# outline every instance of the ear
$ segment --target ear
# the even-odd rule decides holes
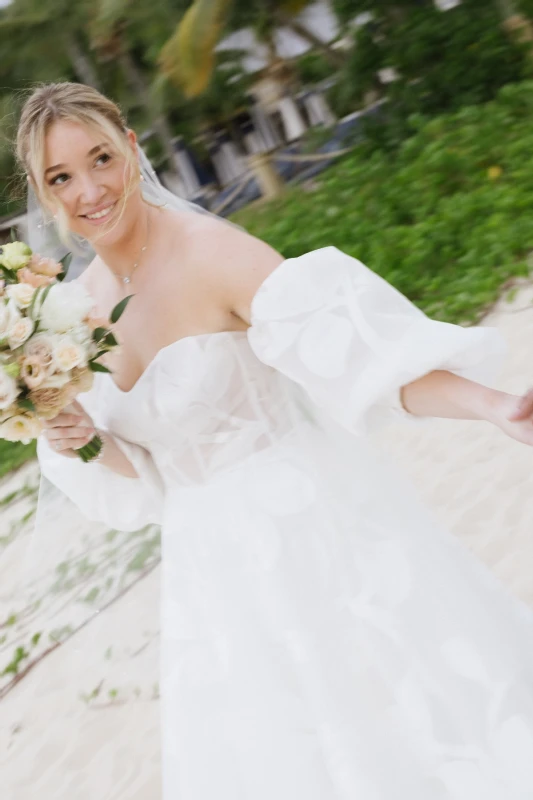
[[[136,153],[137,141],[137,136],[135,132],[131,129],[127,128],[127,137],[131,148],[134,153]]]

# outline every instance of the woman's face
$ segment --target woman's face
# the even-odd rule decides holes
[[[50,195],[62,205],[68,217],[68,224],[71,231],[90,241],[97,241],[109,245],[118,240],[131,229],[137,210],[135,200],[137,192],[130,196],[119,224],[114,225],[120,212],[127,185],[126,164],[124,157],[114,149],[111,143],[105,141],[105,134],[96,132],[80,123],[59,120],[51,126],[46,136],[44,176]],[[128,143],[135,153],[136,137],[134,131],[128,131]]]

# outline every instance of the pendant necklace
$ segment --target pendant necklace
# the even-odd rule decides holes
[[[147,222],[147,230],[145,244],[141,249],[138,261],[135,262],[129,275],[123,276],[116,272],[112,270],[111,271],[116,277],[122,281],[125,286],[131,283],[132,278],[142,259],[142,255],[147,249],[150,227],[150,219],[148,215]]]

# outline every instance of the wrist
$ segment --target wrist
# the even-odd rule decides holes
[[[509,395],[505,392],[485,387],[480,388],[484,391],[480,391],[479,396],[476,400],[475,405],[475,410],[479,419],[498,425],[502,417],[508,404],[509,399]]]

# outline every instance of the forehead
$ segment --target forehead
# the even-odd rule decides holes
[[[51,125],[45,137],[45,169],[58,163],[65,163],[78,158],[86,158],[88,152],[103,141],[102,134],[86,125],[76,122],[64,120],[58,120]]]

